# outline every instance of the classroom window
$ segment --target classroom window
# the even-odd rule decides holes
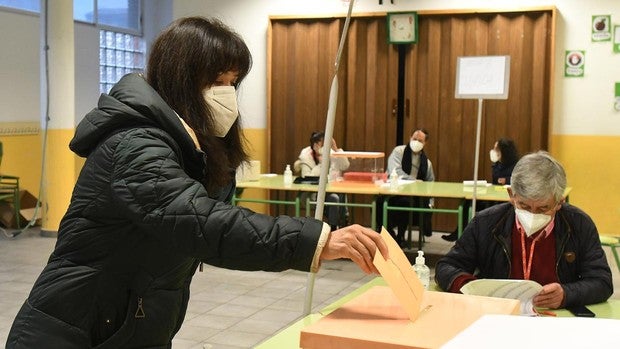
[[[100,29],[99,41],[100,79],[99,77],[100,92],[108,93],[112,86],[125,74],[137,72],[143,72],[145,64],[145,43],[142,37],[141,17],[142,7],[142,0],[73,0],[73,12],[74,20],[92,24]],[[0,0],[0,9],[5,8],[11,10],[33,12],[39,14],[41,10],[41,0]]]
[[[145,64],[145,42],[141,37],[134,35],[104,30],[100,30],[100,93],[108,93],[112,86],[123,76],[128,73],[143,72]]]
[[[74,19],[79,21],[96,24],[98,26],[107,29],[139,35],[141,34],[141,0],[81,0],[79,1],[74,1]]]
[[[5,7],[7,8],[21,10],[31,12],[40,13],[40,0],[0,0],[0,7]]]
[[[74,20],[94,24],[100,27],[140,35],[141,33],[141,0],[73,0],[73,12]],[[37,14],[41,13],[41,0],[0,0],[0,8],[38,13]]]

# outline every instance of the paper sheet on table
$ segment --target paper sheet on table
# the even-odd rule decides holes
[[[473,185],[480,186],[489,186],[491,185],[489,182],[488,184],[486,180],[476,180],[478,181],[470,180],[464,180],[463,183],[466,186],[475,186]]]
[[[514,299],[520,300],[521,304],[521,314],[526,315],[535,315],[533,304],[533,297],[537,295],[542,289],[542,285],[534,281],[530,280],[502,279],[478,279],[466,283],[460,290],[463,294]]]
[[[459,349],[463,348],[492,349],[500,348],[505,349],[538,348],[542,349],[553,348],[574,349],[593,348],[620,348],[620,337],[615,335],[620,327],[620,320],[570,317],[565,318],[557,317],[529,317],[505,315],[484,315],[441,347],[443,349]]]
[[[407,313],[411,321],[415,321],[419,316],[424,288],[414,271],[409,261],[399,246],[388,232],[383,227],[381,235],[388,247],[390,259],[386,261],[380,253],[376,253],[373,262],[376,267]]]
[[[415,183],[416,181],[415,179],[411,180],[407,179],[400,179],[399,177],[398,182],[398,186],[410,184]],[[389,180],[386,182],[381,184],[380,186],[384,188],[390,188],[391,186],[390,180]]]

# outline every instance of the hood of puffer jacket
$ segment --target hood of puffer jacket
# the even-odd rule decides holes
[[[97,107],[90,111],[78,125],[74,136],[69,145],[70,149],[80,156],[86,157],[104,140],[112,134],[120,130],[138,127],[157,127],[167,132],[177,143],[184,155],[191,156],[196,152],[196,145],[183,125],[181,120],[174,111],[147,82],[141,74],[127,74],[111,90],[109,94],[102,94],[99,99]]]

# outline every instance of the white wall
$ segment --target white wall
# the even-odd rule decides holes
[[[620,82],[620,54],[613,54],[610,43],[592,43],[590,39],[591,15],[612,14],[612,22],[620,25],[620,0],[594,0],[586,1],[564,0],[468,0],[394,0],[394,6],[387,0],[380,6],[378,0],[357,0],[353,12],[383,12],[415,10],[476,9],[510,9],[543,6],[555,6],[559,12],[556,35],[554,109],[552,132],[556,134],[620,135],[620,112],[613,110],[614,82]],[[248,128],[266,128],[266,56],[268,19],[270,15],[311,15],[344,14],[349,7],[340,0],[173,0],[173,14],[175,18],[191,15],[216,16],[231,26],[244,37],[253,55],[254,63],[253,70],[244,82],[240,96],[240,107],[244,117],[244,126]],[[584,78],[563,78],[563,52],[568,49],[586,50],[586,69]]]
[[[611,53],[611,43],[591,43],[590,38],[591,15],[612,14],[612,22],[620,23],[620,0],[595,0],[585,1],[563,0],[519,0],[518,8],[555,5],[560,13],[557,24],[554,91],[555,99],[552,130],[554,134],[620,135],[620,112],[613,111],[613,85],[620,80],[620,54]],[[244,128],[266,128],[266,56],[268,19],[270,15],[312,15],[345,14],[348,6],[340,0],[145,0],[144,20],[146,41],[150,43],[157,32],[173,18],[190,15],[218,16],[243,36],[253,55],[254,65],[240,92],[240,107],[244,117]],[[20,13],[0,11],[0,121],[38,121],[40,117],[39,64],[39,17]],[[76,122],[94,106],[98,97],[98,33],[89,25],[79,24],[75,27],[76,57]],[[380,6],[377,0],[357,0],[353,12],[380,12],[439,9],[514,9],[515,0],[394,0],[394,6],[387,0]],[[586,71],[584,78],[563,78],[563,54],[566,49],[586,50]]]
[[[0,120],[6,122],[39,121],[40,114],[39,63],[39,17],[26,14],[0,11]]]

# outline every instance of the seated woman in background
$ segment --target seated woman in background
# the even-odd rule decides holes
[[[500,138],[495,143],[493,149],[491,149],[489,153],[492,164],[492,184],[499,185],[510,185],[510,178],[515,165],[519,159],[518,151],[513,140],[506,138]],[[467,200],[464,206],[463,227],[464,229],[468,222],[468,215],[471,205],[471,201]],[[477,211],[499,203],[495,201],[479,201],[477,204]],[[452,242],[457,240],[458,236],[458,229],[447,235],[441,235],[444,240]]]
[[[519,155],[515,144],[513,140],[505,138],[501,138],[494,144],[494,148],[490,150],[490,158],[493,163],[492,166],[492,183],[500,185],[510,185],[510,178],[515,165],[519,159]]]
[[[323,163],[323,156],[322,151],[324,143],[324,132],[320,131],[315,131],[311,133],[310,141],[310,145],[302,149],[297,160],[294,165],[295,170],[300,172],[301,177],[319,176],[321,171],[321,167]],[[340,225],[340,218],[346,216],[346,208],[339,206],[327,206],[325,210],[327,213],[328,223],[334,231]],[[350,165],[349,160],[345,157],[331,157],[328,162],[330,169],[330,177],[332,171],[339,173],[347,169]],[[337,203],[344,201],[342,194],[332,193],[326,193],[325,201]],[[344,150],[337,147],[336,141],[332,138],[331,147],[331,152],[340,152]],[[316,200],[316,194],[313,193],[312,200]]]

